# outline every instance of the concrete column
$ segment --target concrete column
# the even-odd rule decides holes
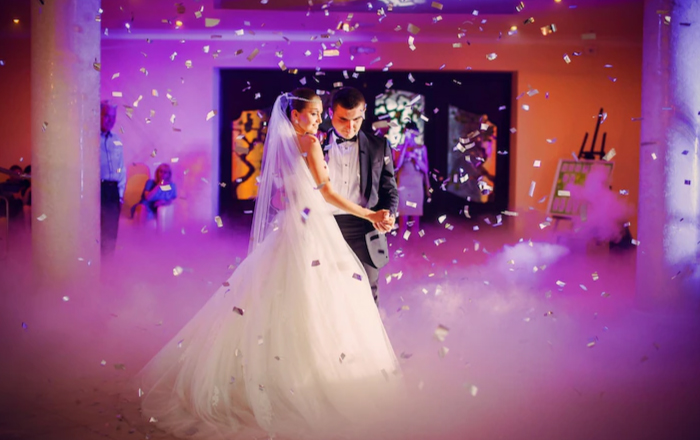
[[[34,273],[41,285],[62,289],[80,282],[99,279],[100,197],[99,149],[100,109],[100,74],[94,65],[100,61],[101,28],[97,18],[101,0],[53,0],[42,2],[33,0],[31,15],[31,101],[32,146],[32,249],[34,265]]]
[[[638,249],[636,287],[638,302],[644,308],[671,307],[690,303],[697,305],[700,298],[700,153],[699,149],[700,121],[700,17],[700,0],[646,0],[645,5],[643,51],[641,151],[640,155],[640,192],[638,212],[640,245]]]

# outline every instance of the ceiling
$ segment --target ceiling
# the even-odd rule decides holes
[[[387,13],[421,13],[437,15],[452,14],[476,14],[483,15],[506,14],[514,14],[518,13],[516,8],[521,2],[516,0],[363,0],[236,0],[213,0],[213,6],[217,9],[245,10],[314,11],[328,10],[335,12],[365,12],[376,13],[382,9]],[[631,2],[631,0],[563,0],[557,2],[553,0],[528,0],[523,2],[524,6],[523,13],[534,12],[540,12],[554,8],[561,9],[572,7],[582,7],[597,6]]]

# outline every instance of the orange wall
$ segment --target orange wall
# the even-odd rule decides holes
[[[0,141],[0,167],[9,168],[12,164],[17,164],[23,167],[29,164],[31,160],[30,147],[31,143],[30,128],[30,52],[28,12],[28,1],[23,8],[14,8],[4,4],[0,10],[0,59],[5,63],[0,68]],[[12,22],[12,17],[20,17],[21,21],[17,26]],[[4,180],[4,176],[0,175],[0,181]]]

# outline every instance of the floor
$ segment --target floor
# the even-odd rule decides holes
[[[381,271],[381,312],[395,350],[401,357],[408,387],[426,395],[425,422],[436,430],[415,438],[446,439],[696,439],[700,418],[700,322],[698,310],[640,310],[634,296],[635,250],[611,253],[606,245],[579,241],[535,227],[527,236],[513,222],[500,226],[449,219],[445,222],[424,225],[424,236],[415,231],[406,241],[401,235],[391,236],[392,262]],[[30,240],[26,232],[13,235],[10,257],[0,262],[1,339],[0,346],[0,440],[169,439],[139,417],[137,391],[129,380],[192,316],[247,253],[247,236],[244,228],[210,228],[205,235],[198,226],[166,235],[145,237],[128,227],[122,228],[115,258],[102,264],[101,282],[87,289],[35,289],[31,280]],[[448,329],[441,342],[435,335],[438,325]]]

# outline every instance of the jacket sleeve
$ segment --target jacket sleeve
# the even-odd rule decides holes
[[[394,167],[392,155],[392,151],[387,140],[384,140],[383,159],[383,165],[379,183],[378,194],[379,202],[378,200],[377,209],[388,209],[392,214],[396,215],[398,209],[399,201],[397,185],[395,178]]]

